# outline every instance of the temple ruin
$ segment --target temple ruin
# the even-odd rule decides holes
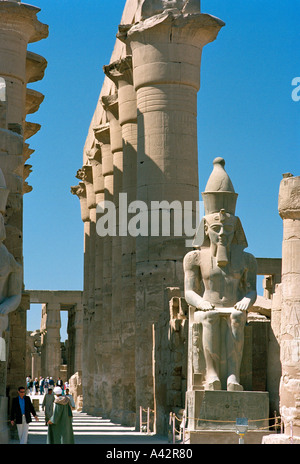
[[[192,327],[196,310],[186,297],[183,261],[188,252],[193,250],[193,239],[199,224],[197,205],[199,201],[197,130],[197,101],[200,84],[201,55],[203,47],[214,40],[222,40],[223,20],[200,11],[200,0],[126,0],[120,25],[116,25],[117,38],[109,63],[102,63],[105,78],[83,149],[83,159],[78,161],[77,184],[71,187],[71,193],[79,199],[84,238],[84,279],[82,292],[58,292],[27,290],[25,281],[19,307],[9,315],[9,330],[3,330],[8,358],[0,363],[0,418],[3,428],[9,402],[16,384],[24,382],[26,375],[26,313],[31,303],[43,304],[41,328],[29,350],[33,372],[40,362],[41,375],[59,376],[61,361],[59,311],[69,311],[67,378],[75,380],[73,390],[84,412],[140,429],[140,407],[151,409],[151,427],[154,433],[168,434],[170,412],[186,422],[188,443],[212,443],[218,431],[221,443],[236,443],[236,435],[219,425],[237,415],[250,414],[254,425],[248,435],[249,443],[287,443],[292,432],[294,442],[300,442],[299,375],[300,357],[299,343],[300,281],[299,257],[300,229],[300,177],[289,173],[283,175],[279,192],[279,213],[283,221],[282,258],[256,257],[256,274],[264,276],[264,296],[257,296],[248,308],[240,373],[242,389],[206,388],[205,370],[195,369],[190,354],[198,349],[195,334],[199,328]],[[46,65],[46,59],[27,51],[27,44],[47,37],[48,27],[37,20],[38,8],[12,0],[0,0],[0,164],[9,192],[5,215],[6,235],[5,245],[22,267],[22,195],[31,190],[26,181],[32,167],[26,163],[33,151],[25,141],[39,129],[39,125],[25,121],[26,115],[37,110],[44,96],[26,87],[28,83],[42,78]],[[206,400],[221,422],[215,427],[212,418],[201,408]],[[274,424],[274,411],[281,416],[282,434],[269,427]],[[255,421],[264,420],[265,432],[260,431]],[[236,396],[246,398],[236,411]],[[201,420],[209,422],[209,426],[198,426]],[[229,205],[219,207],[218,213]]]

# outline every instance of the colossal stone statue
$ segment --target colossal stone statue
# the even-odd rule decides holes
[[[200,224],[194,240],[195,249],[187,254],[184,259],[185,287],[185,297],[188,304],[195,308],[192,332],[192,354],[193,374],[203,374],[200,356],[204,357],[205,371],[204,388],[208,390],[218,390],[239,391],[244,389],[240,384],[240,370],[244,340],[244,328],[248,310],[254,303],[256,299],[256,261],[253,255],[243,251],[247,244],[246,238],[239,218],[235,214],[235,210],[237,195],[234,190],[232,183],[224,168],[226,162],[221,158],[216,158],[213,163],[214,168],[202,196],[204,201],[205,215]]]
[[[6,237],[4,220],[4,216],[6,207],[6,203],[9,191],[8,191],[2,171],[0,170],[0,361],[6,361],[6,356],[5,341],[3,337],[3,332],[8,328],[8,314],[17,309],[21,301],[22,287],[22,266],[18,264],[12,254],[7,249],[3,242]]]

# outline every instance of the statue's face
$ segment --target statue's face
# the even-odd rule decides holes
[[[220,213],[215,213],[205,216],[205,231],[209,238],[212,245],[219,246],[223,246],[229,248],[232,242],[234,235],[236,223],[236,217],[222,210]]]

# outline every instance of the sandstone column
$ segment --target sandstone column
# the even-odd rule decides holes
[[[26,93],[26,69],[27,47],[28,43],[36,42],[48,36],[48,27],[37,20],[37,13],[41,10],[33,6],[21,2],[5,1],[0,1],[0,59],[1,67],[0,74],[4,77],[7,83],[8,98],[11,102],[8,109],[8,123],[14,125],[19,124],[24,131],[26,111],[25,109]]]
[[[110,418],[115,421],[121,421],[123,407],[122,394],[122,383],[123,379],[122,372],[121,341],[121,306],[122,298],[121,285],[122,271],[121,267],[122,259],[121,238],[119,234],[119,195],[122,189],[123,161],[123,151],[122,134],[119,119],[118,97],[117,93],[113,95],[102,97],[102,103],[107,115],[110,126],[110,138],[111,150],[113,158],[113,201],[116,211],[116,235],[112,237],[112,312],[111,341],[112,345],[111,360],[112,389],[113,407]]]
[[[60,332],[61,325],[60,314],[60,306],[56,304],[47,303],[42,305],[42,313],[43,327],[41,327],[42,336],[43,358],[42,362],[43,374],[45,376],[51,376],[56,380],[60,374],[59,369],[61,362]]]
[[[198,184],[197,139],[197,92],[200,86],[200,73],[201,53],[204,45],[214,40],[224,23],[217,18],[201,13],[183,14],[177,9],[170,9],[150,17],[132,26],[120,26],[119,38],[131,47],[133,63],[133,79],[137,95],[138,129],[137,178],[137,199],[145,202],[149,211],[152,201],[159,202],[151,207],[151,214],[160,214],[160,210],[168,210],[167,206],[158,203],[164,200],[170,203],[177,201],[182,208],[185,201],[193,201],[195,217],[195,203],[199,198]],[[164,289],[169,286],[183,287],[182,259],[186,252],[184,230],[181,236],[175,236],[171,223],[171,234],[148,230],[148,236],[136,236],[136,338],[138,342],[136,346],[136,406],[153,407],[152,362],[152,324],[156,322],[164,309]]]
[[[79,185],[71,187],[71,193],[75,195],[79,198],[81,211],[81,218],[84,224],[84,271],[83,294],[83,316],[82,314],[83,335],[82,358],[85,359],[88,354],[86,348],[88,345],[89,334],[88,329],[89,329],[88,322],[89,318],[88,303],[89,279],[89,267],[90,245],[90,209],[88,208],[86,186],[84,182],[79,182]],[[87,364],[83,362],[82,369],[82,383],[83,389],[88,392],[87,379],[88,375],[87,368]],[[84,406],[87,402],[87,410],[89,406],[89,397],[86,395]]]
[[[300,176],[296,177],[288,174],[281,181],[279,193],[279,213],[283,221],[282,267],[282,283],[281,287],[282,295],[281,324],[281,336],[280,347],[282,371],[280,390],[280,407],[282,418],[284,422],[286,435],[291,435],[291,423],[293,426],[293,434],[298,437],[300,443],[300,386],[300,262],[299,258],[300,252]]]
[[[39,93],[25,88],[29,81],[27,73],[27,49],[28,43],[35,42],[47,37],[48,33],[48,26],[38,21],[37,14],[41,9],[20,2],[12,1],[0,1],[0,88],[5,80],[5,113],[4,118],[0,102],[0,146],[0,163],[10,194],[7,202],[6,217],[6,237],[5,245],[19,263],[23,264],[23,243],[22,239],[23,225],[23,193],[30,191],[25,180],[31,170],[31,166],[24,166],[25,156],[30,157],[28,145],[23,143],[27,137],[25,117],[27,113],[36,112],[44,96]],[[10,333],[7,333],[9,352],[8,362],[4,363],[0,367],[0,410],[0,429],[3,414],[7,408],[3,403],[8,400],[2,397],[3,388],[11,396],[16,394],[16,383],[25,376],[25,363],[23,357],[20,353],[26,353],[26,310],[29,309],[28,302],[24,293],[21,303],[15,314],[9,315]],[[17,338],[12,339],[12,333],[17,334]]]
[[[93,408],[94,388],[94,377],[93,375],[95,363],[94,340],[94,331],[95,327],[94,323],[95,311],[95,261],[96,215],[96,196],[94,190],[93,175],[92,166],[88,165],[84,165],[77,173],[77,178],[81,179],[85,184],[86,190],[87,207],[89,211],[90,220],[89,225],[89,234],[88,269],[88,278],[87,301],[86,326],[87,333],[86,342],[87,342],[84,346],[84,356],[86,369],[85,376],[85,383],[87,390],[85,410],[92,412]]]
[[[90,399],[93,404],[93,414],[100,414],[101,394],[99,391],[99,386],[101,383],[101,372],[99,369],[99,362],[97,361],[101,356],[101,336],[103,320],[102,288],[103,286],[103,237],[99,236],[96,231],[94,239],[95,240],[94,249],[94,259],[95,263],[94,276],[94,302],[93,339],[94,348],[93,350],[95,361],[91,367],[93,371],[94,394]],[[96,198],[96,204],[104,200],[104,179],[102,172],[101,148],[100,143],[96,140],[92,149],[87,153],[87,157],[92,168],[93,184],[94,193]],[[96,208],[96,224],[99,215]]]
[[[121,251],[122,261],[121,266],[122,272],[121,289],[122,299],[121,304],[122,308],[121,315],[121,337],[122,343],[121,347],[123,398],[123,411],[122,424],[127,425],[135,425],[135,390],[135,238],[128,234],[127,227],[127,206],[136,199],[136,179],[137,139],[137,118],[136,93],[133,84],[132,57],[127,55],[125,58],[112,63],[104,68],[105,74],[114,82],[118,89],[119,117],[119,122],[122,129],[123,149],[123,172],[121,193],[128,195],[124,197],[124,202],[120,207],[124,216],[124,228],[118,232],[121,236]]]
[[[103,239],[103,259],[102,263],[103,269],[102,298],[102,318],[101,331],[96,342],[97,367],[98,371],[97,377],[99,381],[95,395],[97,402],[100,406],[100,412],[102,415],[109,416],[112,409],[112,389],[111,366],[111,351],[112,341],[111,343],[112,317],[112,236],[106,235]],[[102,174],[104,182],[104,201],[113,201],[114,190],[113,167],[113,156],[111,151],[110,138],[110,131],[109,124],[104,124],[94,128],[95,137],[100,142],[102,161]]]

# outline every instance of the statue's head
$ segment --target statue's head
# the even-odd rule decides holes
[[[205,210],[205,214],[198,228],[193,244],[194,248],[206,247],[210,247],[213,256],[216,256],[219,267],[227,265],[229,255],[228,254],[232,246],[238,246],[241,250],[248,246],[246,238],[239,218],[235,214],[235,209],[237,197],[230,179],[224,168],[225,162],[223,158],[216,158],[213,163],[214,167],[213,171],[207,183],[205,190],[202,194]]]

